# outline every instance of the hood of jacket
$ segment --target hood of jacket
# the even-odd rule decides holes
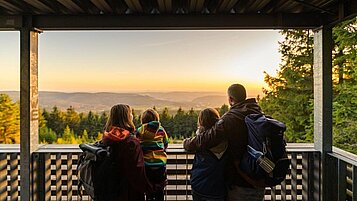
[[[251,99],[246,99],[246,100],[235,104],[230,108],[230,112],[243,114],[245,116],[249,114],[261,114],[262,112],[261,108],[260,107],[257,103],[255,99],[256,98],[249,98]]]
[[[147,132],[154,133],[154,134],[158,132],[161,126],[160,122],[156,121],[151,121],[151,122],[143,124],[142,126],[137,129],[137,130],[140,134],[144,134],[142,133]]]
[[[110,144],[123,141],[129,137],[130,135],[130,131],[127,130],[122,128],[116,127],[112,127],[110,131],[105,131],[103,135],[103,143],[108,144]]]

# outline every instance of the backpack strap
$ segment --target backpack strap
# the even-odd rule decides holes
[[[83,183],[78,176],[78,189],[77,189],[79,197],[80,197],[80,200],[82,200],[83,196],[83,188],[82,190]],[[80,165],[83,161],[83,158],[82,153],[79,157],[79,159],[76,169],[77,174],[79,173],[79,169]]]

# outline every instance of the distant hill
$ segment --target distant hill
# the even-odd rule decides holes
[[[208,96],[204,96],[193,99],[192,102],[203,107],[215,107],[220,106],[224,104],[228,104],[228,100],[227,96],[219,95],[212,95]]]
[[[85,112],[90,110],[95,111],[107,111],[114,105],[120,103],[127,104],[138,110],[142,110],[146,108],[154,106],[160,110],[165,107],[172,109],[176,109],[180,107],[184,109],[194,108],[195,109],[201,109],[207,107],[219,107],[225,103],[228,104],[225,96],[209,92],[158,92],[136,93],[122,93],[100,92],[96,93],[78,92],[73,93],[57,92],[39,91],[39,99],[40,107],[51,110],[55,106],[62,110],[64,110],[70,106],[74,107],[76,111]],[[0,93],[8,94],[14,101],[19,101],[19,91],[0,91]]]
[[[180,102],[190,102],[198,98],[208,96],[219,96],[223,95],[222,93],[210,92],[185,92],[180,91],[176,92],[143,92],[139,94],[143,94],[148,95],[150,96],[158,99],[167,100],[172,100]]]

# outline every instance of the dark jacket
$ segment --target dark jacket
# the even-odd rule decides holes
[[[192,190],[196,193],[207,198],[224,199],[226,195],[226,190],[224,177],[224,173],[225,165],[227,161],[227,153],[224,153],[222,157],[218,158],[209,150],[201,150],[196,152],[191,173],[190,181]]]
[[[227,163],[226,168],[225,174],[228,185],[235,185],[243,187],[252,187],[238,172],[236,168],[237,164],[241,159],[247,148],[248,135],[248,131],[244,121],[244,117],[249,114],[258,114],[262,113],[260,108],[254,99],[248,99],[232,106],[228,112],[222,116],[220,120],[210,129],[201,134],[184,141],[184,145],[187,149],[192,150],[197,150],[211,148],[219,144],[224,140],[228,140],[228,150],[227,150],[229,159]]]
[[[111,200],[112,201],[144,201],[144,192],[152,191],[152,187],[147,178],[145,172],[144,160],[142,151],[139,140],[134,137],[129,131],[119,128],[115,127],[109,132],[105,132],[103,136],[103,143],[110,146],[114,155],[116,161],[118,161],[119,169],[122,180],[120,183],[121,187],[120,192],[118,197]]]

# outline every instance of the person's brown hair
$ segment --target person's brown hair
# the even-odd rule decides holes
[[[153,109],[149,108],[150,109],[145,110],[142,115],[141,118],[141,122],[142,124],[151,122],[152,121],[159,121],[159,115],[157,111]]]
[[[246,90],[243,85],[239,84],[232,84],[228,89],[228,96],[232,98],[236,103],[243,101],[246,99]]]
[[[132,119],[132,110],[130,106],[129,105],[121,104],[117,104],[119,105],[114,105],[111,109],[109,117],[105,126],[105,131],[110,131],[110,130],[113,126],[122,128],[132,132],[135,130],[135,126]]]
[[[220,117],[219,113],[216,109],[212,108],[207,108],[200,111],[198,118],[198,124],[199,128],[208,129],[214,126],[217,121],[218,121]]]

